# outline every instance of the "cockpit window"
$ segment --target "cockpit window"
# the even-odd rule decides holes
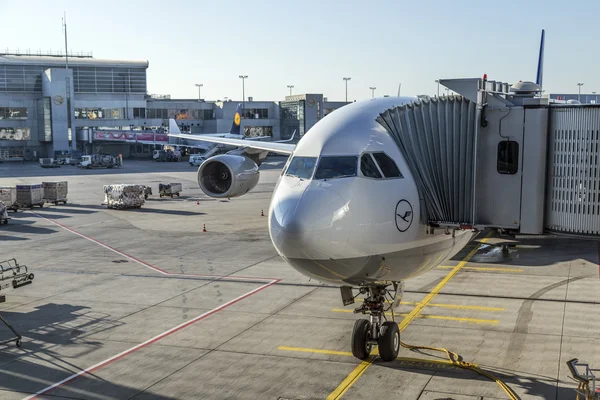
[[[315,166],[317,158],[315,157],[293,157],[285,173],[286,176],[290,176],[297,177],[303,179],[311,179]]]
[[[364,176],[370,178],[374,178],[378,179],[383,178],[377,167],[370,154],[363,154],[361,158],[361,171]]]
[[[353,177],[357,175],[357,170],[358,156],[327,156],[321,158],[315,174],[315,179],[332,179],[349,177]]]
[[[379,166],[385,177],[386,178],[393,178],[398,177],[402,178],[403,177],[394,160],[390,158],[387,154],[380,152],[372,154],[375,160]]]

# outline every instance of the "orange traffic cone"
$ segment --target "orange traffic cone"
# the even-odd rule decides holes
[[[203,232],[207,232],[205,224],[203,224]]]
[[[265,216],[262,209],[261,210],[261,217],[264,217]]]

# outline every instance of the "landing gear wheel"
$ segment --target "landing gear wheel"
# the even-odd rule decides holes
[[[20,339],[16,341],[16,346],[19,348],[23,347],[22,346],[22,342]]]
[[[360,319],[355,322],[352,335],[352,352],[354,356],[359,359],[364,360],[368,358],[370,354],[372,346],[370,342],[371,338],[371,324],[368,320],[364,319]]]
[[[400,343],[400,334],[398,326],[395,322],[387,321],[383,323],[380,334],[378,338],[378,344],[380,356],[383,361],[392,361],[396,359],[398,355],[399,351]]]

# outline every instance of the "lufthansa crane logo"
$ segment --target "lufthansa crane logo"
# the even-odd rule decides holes
[[[55,105],[59,105],[63,103],[64,100],[62,96],[58,95],[56,96],[54,96],[53,101]]]
[[[236,112],[234,118],[234,122],[236,126],[239,126],[241,121],[240,113]]]
[[[407,231],[411,225],[413,220],[413,209],[410,203],[407,200],[403,199],[397,203],[395,211],[395,221],[397,229],[401,232]]]

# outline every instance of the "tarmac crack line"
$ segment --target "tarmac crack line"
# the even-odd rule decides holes
[[[565,300],[563,310],[563,315],[561,329],[560,341],[558,359],[558,368],[556,380],[556,400],[558,400],[559,392],[560,376],[562,356],[562,351],[564,336],[564,328],[566,316],[566,309],[567,303],[566,301],[568,297],[568,292],[572,266],[569,263],[569,269],[565,292]]]

